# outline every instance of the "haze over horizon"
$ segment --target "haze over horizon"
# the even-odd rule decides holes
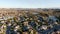
[[[60,0],[0,0],[0,8],[60,8]]]

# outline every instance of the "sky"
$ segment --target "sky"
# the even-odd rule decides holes
[[[0,0],[0,8],[60,8],[60,0]]]

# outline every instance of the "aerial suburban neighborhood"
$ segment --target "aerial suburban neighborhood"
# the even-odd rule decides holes
[[[45,9],[47,8],[43,9],[39,8],[35,9],[29,9],[15,8],[8,8],[10,9],[5,8],[1,8],[0,11],[0,34],[60,34],[60,9]]]

